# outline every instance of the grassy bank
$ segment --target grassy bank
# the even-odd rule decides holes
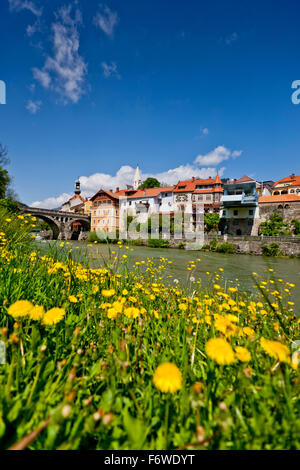
[[[30,242],[29,233],[35,221],[29,216],[21,219],[4,215],[0,218],[0,339],[6,347],[6,363],[0,366],[0,448],[61,449],[294,449],[299,448],[299,381],[298,354],[294,352],[293,341],[299,339],[299,322],[295,315],[295,307],[288,297],[294,283],[276,283],[273,272],[264,280],[253,274],[258,294],[252,299],[239,290],[238,280],[225,290],[222,269],[215,273],[207,290],[181,289],[179,282],[169,287],[164,281],[164,271],[169,260],[162,258],[158,267],[149,259],[139,262],[129,271],[128,264],[129,251],[121,242],[112,248],[109,262],[101,269],[92,269],[72,259],[73,252],[57,245],[48,254],[40,254]],[[197,262],[189,262],[186,275],[192,277]]]

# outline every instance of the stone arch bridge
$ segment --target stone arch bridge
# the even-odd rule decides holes
[[[36,208],[23,205],[19,205],[19,210],[25,214],[30,214],[35,217],[44,221],[50,226],[53,235],[53,239],[64,240],[68,240],[72,239],[74,223],[80,224],[82,231],[86,232],[90,230],[90,218],[89,216],[76,213],[64,212],[56,210],[44,209]]]

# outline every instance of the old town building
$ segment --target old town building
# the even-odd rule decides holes
[[[92,202],[91,211],[91,231],[108,232],[115,232],[119,227],[119,198],[123,191],[113,192],[112,190],[108,191],[101,189],[89,200]]]
[[[196,203],[203,204],[205,213],[215,212],[219,213],[221,205],[221,198],[223,194],[223,184],[218,174],[214,180],[210,177],[207,179],[191,178],[193,179],[178,182],[174,189],[174,210],[176,211],[180,210],[185,211],[187,210],[187,206],[192,208],[190,209],[195,212]]]
[[[281,179],[274,183],[272,190],[272,195],[275,196],[289,194],[296,194],[300,195],[300,175],[296,175],[293,173],[292,175]]]
[[[276,212],[282,216],[285,222],[290,222],[294,219],[300,220],[300,195],[294,194],[279,194],[281,195],[267,196],[263,196],[259,198],[259,210],[260,222],[267,221],[274,212]]]
[[[224,185],[224,194],[222,198],[222,210],[221,215],[224,222],[223,232],[232,235],[257,235],[260,223],[259,218],[259,210],[257,189],[261,186],[255,180],[247,176],[243,176],[242,178],[233,180]]]

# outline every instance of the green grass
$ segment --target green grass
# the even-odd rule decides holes
[[[266,281],[256,278],[258,296],[251,298],[239,290],[225,291],[220,272],[216,272],[208,289],[184,290],[178,284],[169,287],[163,280],[167,260],[163,259],[158,267],[150,259],[128,270],[128,251],[120,246],[102,270],[87,269],[88,255],[82,252],[82,263],[75,262],[67,245],[56,245],[47,253],[39,253],[28,237],[29,230],[23,220],[17,219],[5,223],[6,216],[0,220],[1,243],[0,256],[0,339],[6,346],[6,364],[0,366],[0,448],[5,449],[17,445],[22,448],[38,449],[166,449],[186,449],[299,449],[299,370],[289,362],[293,352],[293,341],[299,339],[299,324],[285,288],[291,290],[294,285],[277,283],[272,272]],[[54,307],[64,308],[67,314],[57,325],[48,326],[27,316],[15,319],[8,312],[9,307],[19,300],[27,300],[48,310]],[[206,345],[209,338],[224,337],[234,350],[241,345],[251,353],[251,362],[244,363],[237,359],[230,365],[220,365],[207,356]],[[176,364],[182,375],[182,388],[174,394],[166,394],[157,389],[153,382],[153,375],[158,365],[166,361]],[[261,345],[261,337],[286,345],[290,349],[289,359],[284,362],[268,355]],[[108,317],[114,301],[122,305],[122,313]],[[138,318],[130,318],[124,314],[129,306],[138,309]],[[189,266],[188,276],[194,275],[193,262]]]

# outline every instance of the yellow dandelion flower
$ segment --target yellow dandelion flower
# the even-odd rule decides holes
[[[139,315],[139,309],[134,307],[129,307],[124,310],[124,312],[125,316],[129,318],[134,318],[134,319],[138,317]]]
[[[72,303],[77,303],[78,301],[77,297],[72,295],[70,296],[69,297],[69,301]]]
[[[61,308],[52,308],[51,310],[47,311],[48,312],[44,315],[43,322],[44,325],[53,325],[58,323],[64,318],[65,314],[65,310]]]
[[[109,319],[113,319],[117,317],[118,313],[119,313],[117,309],[113,307],[114,308],[109,308],[107,312],[107,316]]]
[[[115,290],[113,289],[108,289],[110,290],[104,289],[102,291],[102,296],[107,298],[111,297],[115,294]]]
[[[263,349],[269,356],[274,358],[280,361],[281,362],[289,362],[290,360],[289,356],[290,352],[288,347],[285,345],[277,341],[268,340],[262,337],[260,341],[260,343]]]
[[[170,392],[172,394],[181,389],[182,383],[182,376],[180,371],[176,365],[168,362],[166,362],[157,367],[153,377],[153,381],[155,386],[162,392],[166,393]]]
[[[35,321],[39,321],[40,320],[44,317],[45,311],[43,306],[37,306],[39,305],[35,306],[34,306],[32,310],[29,313],[30,318]]]
[[[216,362],[221,365],[229,364],[233,363],[235,359],[233,350],[231,346],[225,339],[221,338],[212,338],[207,342],[205,347],[207,355]]]
[[[8,313],[14,318],[18,318],[23,317],[29,315],[30,311],[34,308],[33,307],[32,303],[26,300],[20,300],[11,305],[8,309]]]
[[[243,347],[239,346],[237,346],[235,350],[237,358],[242,362],[249,362],[251,359],[251,355],[247,349]]]

